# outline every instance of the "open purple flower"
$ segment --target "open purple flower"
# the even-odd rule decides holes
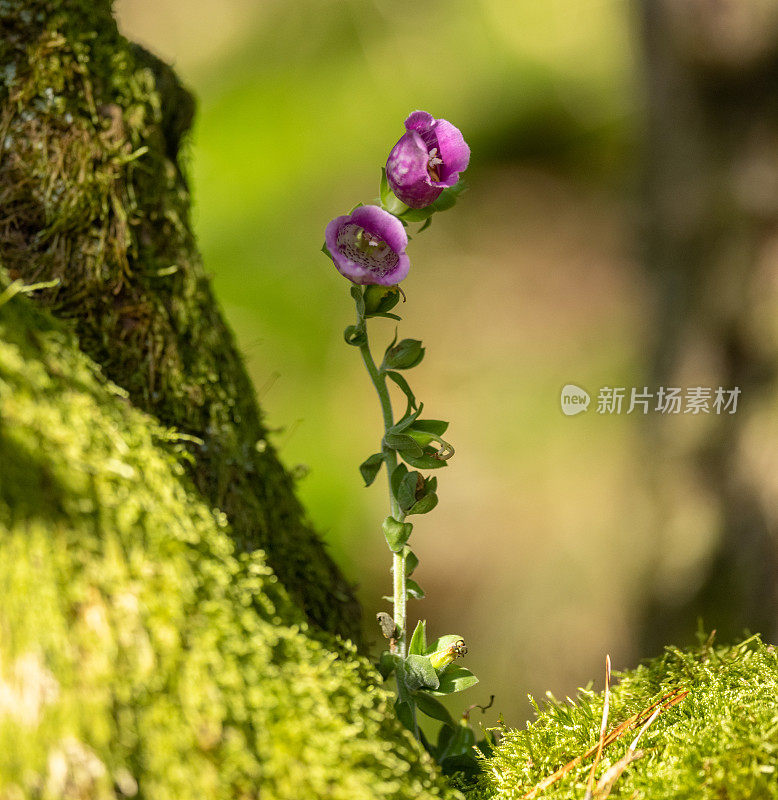
[[[405,250],[408,240],[404,227],[396,217],[375,205],[359,206],[352,214],[337,217],[328,224],[325,235],[326,246],[339,272],[354,283],[362,285],[378,284],[388,286],[397,284],[407,276],[411,264]]]
[[[455,185],[459,179],[459,173],[467,168],[470,156],[470,150],[459,130],[446,120],[433,118],[428,112],[415,111],[405,121],[406,132],[391,151],[386,164],[387,180],[395,195],[404,203],[412,208],[422,208],[434,202],[444,189]]]

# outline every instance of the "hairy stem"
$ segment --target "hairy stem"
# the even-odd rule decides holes
[[[405,658],[407,645],[406,624],[406,560],[404,552],[393,553],[393,616],[400,633],[398,640],[398,653]],[[359,348],[364,363],[379,397],[383,418],[385,433],[394,424],[392,408],[384,373],[378,370],[371,353],[366,332],[365,341]],[[397,465],[397,455],[393,449],[383,445],[382,449],[386,465],[391,515],[400,522],[404,521],[404,516],[394,495],[391,484],[392,474]]]

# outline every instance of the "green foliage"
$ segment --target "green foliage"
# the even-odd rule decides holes
[[[74,337],[20,294],[3,293],[9,284],[0,270],[0,538],[0,783],[4,797],[88,798],[99,800],[123,796],[169,800],[231,798],[360,800],[452,797],[426,756],[390,712],[388,694],[377,684],[375,671],[353,648],[312,627],[258,552],[237,553],[226,516],[202,501],[183,465],[191,459],[185,437],[132,407],[125,391],[104,378],[98,368],[79,352]]]
[[[185,467],[207,503],[224,510],[230,522],[230,533],[241,551],[263,548],[275,573],[310,619],[325,628],[358,639],[359,611],[352,591],[307,523],[290,478],[279,463],[257,409],[253,387],[213,295],[190,229],[188,188],[179,156],[194,114],[194,100],[169,66],[119,35],[107,0],[5,0],[0,6],[0,59],[3,156],[0,160],[0,263],[25,284],[57,280],[57,286],[35,294],[37,300],[74,327],[82,350],[100,365],[105,375],[128,392],[130,402],[190,437],[180,445],[192,455]]]
[[[690,692],[682,701],[662,712],[642,737],[638,747],[645,750],[645,756],[631,764],[616,782],[611,797],[659,800],[765,800],[778,797],[778,659],[774,646],[766,646],[757,636],[733,646],[714,646],[707,642],[688,652],[669,647],[662,656],[620,675],[619,684],[611,690],[609,730],[679,687]],[[582,688],[575,703],[551,698],[542,707],[535,703],[537,720],[522,730],[503,728],[502,740],[488,759],[482,759],[483,774],[476,782],[459,781],[472,800],[516,800],[545,777],[598,742],[604,696]],[[590,758],[538,796],[542,798],[582,798],[591,762]],[[622,757],[636,733],[633,729],[605,749],[597,777]]]

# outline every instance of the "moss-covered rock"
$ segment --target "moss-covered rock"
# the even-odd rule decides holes
[[[644,751],[614,782],[610,797],[640,800],[774,800],[778,797],[778,653],[755,636],[735,646],[713,646],[708,642],[689,652],[667,647],[664,655],[620,676],[619,684],[610,692],[609,731],[643,711],[640,720],[647,722],[653,706],[679,701],[663,710],[645,731],[636,749]],[[604,697],[588,689],[582,690],[576,702],[551,699],[542,707],[536,705],[538,719],[523,730],[501,729],[501,740],[490,759],[483,762],[485,772],[474,785],[464,785],[471,800],[518,800],[533,790],[541,780],[598,744]],[[536,797],[575,800],[584,797],[593,757],[587,757]],[[641,725],[631,725],[618,740],[606,747],[595,777],[600,780],[625,754]],[[604,788],[595,798],[605,796]]]
[[[376,672],[353,648],[310,625],[258,552],[237,554],[226,514],[204,503],[183,465],[192,459],[178,433],[133,407],[125,390],[110,382],[77,348],[74,337],[47,314],[38,310],[0,273],[0,685],[0,798],[107,798],[134,796],[164,800],[223,798],[370,800],[377,798],[415,799],[450,795],[424,753],[396,721]]]
[[[305,520],[290,479],[269,446],[249,379],[211,292],[189,226],[189,192],[179,164],[179,145],[191,122],[195,103],[168,66],[120,36],[111,15],[111,0],[0,0],[0,261],[13,277],[30,282],[58,280],[56,287],[36,293],[36,299],[76,329],[81,349],[100,365],[105,375],[128,392],[131,403],[190,437],[185,445],[193,457],[188,471],[205,500],[226,513],[234,540],[241,551],[263,548],[276,575],[311,620],[326,629],[358,638],[359,610],[352,591]]]

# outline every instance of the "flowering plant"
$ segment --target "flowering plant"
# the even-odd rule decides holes
[[[458,175],[468,166],[470,151],[459,130],[447,121],[416,110],[405,122],[406,131],[391,151],[381,178],[378,199],[371,205],[358,205],[350,214],[338,216],[327,225],[323,249],[340,273],[352,282],[351,294],[356,306],[356,322],[345,329],[345,342],[357,348],[379,397],[384,427],[381,447],[358,467],[367,487],[372,484],[384,466],[387,477],[389,512],[383,523],[383,535],[392,554],[393,593],[390,598],[393,613],[381,612],[376,616],[389,648],[380,657],[378,668],[385,680],[394,675],[397,691],[396,714],[442,765],[461,769],[473,756],[474,735],[465,717],[457,723],[437,697],[464,690],[478,681],[469,670],[454,662],[468,652],[463,638],[455,633],[427,642],[426,620],[420,620],[408,637],[407,600],[424,598],[423,589],[411,578],[419,562],[409,543],[414,526],[407,517],[429,513],[438,503],[436,476],[424,473],[446,467],[455,450],[444,438],[449,422],[422,417],[423,405],[416,398],[404,373],[420,364],[426,352],[421,340],[393,338],[378,365],[372,353],[368,337],[368,321],[376,316],[402,320],[393,310],[405,295],[397,284],[409,274],[407,228],[419,222],[417,233],[429,227],[434,213],[453,207],[464,186]],[[419,711],[443,723],[436,745],[428,742],[418,723]],[[394,383],[405,396],[405,411],[396,420],[387,383]]]

